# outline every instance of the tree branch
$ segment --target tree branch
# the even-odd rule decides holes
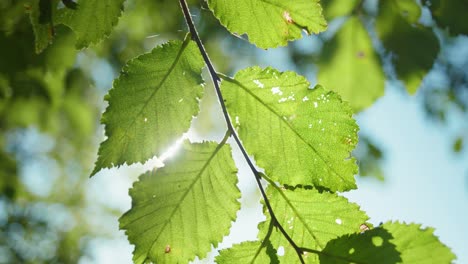
[[[196,43],[208,69],[215,88],[218,100],[221,106],[228,129],[233,137],[242,153],[243,156],[254,175],[258,186],[273,223],[280,231],[286,239],[295,250],[302,264],[305,263],[303,257],[303,250],[296,244],[278,221],[261,182],[261,173],[258,171],[248,155],[238,136],[236,131],[233,126],[225,105],[219,84],[220,79],[210,60],[197,31],[195,26],[187,4],[185,0],[179,0],[184,16],[192,38]]]

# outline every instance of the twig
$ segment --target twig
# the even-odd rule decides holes
[[[184,16],[192,38],[196,43],[201,53],[209,72],[215,88],[219,103],[220,103],[227,126],[238,146],[241,151],[243,156],[254,175],[258,186],[273,223],[280,231],[286,239],[295,250],[302,264],[305,263],[302,255],[303,253],[302,249],[296,244],[278,221],[261,182],[261,175],[252,162],[240,140],[228,114],[221,91],[219,84],[220,79],[210,60],[197,31],[195,26],[187,4],[185,0],[179,0]]]

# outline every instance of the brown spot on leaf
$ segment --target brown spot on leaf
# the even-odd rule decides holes
[[[371,229],[365,224],[361,224],[360,226],[360,230],[362,233],[369,230]]]
[[[359,59],[360,57],[360,59],[365,57],[365,53],[363,51],[359,51],[356,55]]]
[[[166,254],[171,252],[171,249],[170,245],[166,245],[164,253],[165,251]]]

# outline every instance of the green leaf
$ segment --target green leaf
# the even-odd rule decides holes
[[[103,168],[138,162],[143,162],[155,155],[159,155],[172,144],[189,129],[191,120],[199,111],[198,101],[203,92],[201,72],[204,63],[195,43],[187,37],[184,42],[174,41],[155,48],[151,53],[145,54],[128,62],[115,82],[106,99],[109,105],[102,117],[102,123],[106,125],[106,134],[108,138],[101,144],[98,157],[92,176]]]
[[[438,40],[431,28],[425,27],[417,23],[421,13],[419,5],[413,0],[409,1],[397,0],[390,0],[386,1],[379,1],[379,12],[376,21],[376,28],[378,36],[387,50],[392,53],[392,62],[394,63],[397,75],[399,79],[403,80],[409,93],[414,95],[421,83],[423,78],[432,67],[438,54],[440,48]]]
[[[322,14],[322,9],[318,0],[297,0],[293,1],[275,0],[241,0],[237,1],[225,0],[207,0],[209,7],[222,24],[233,34],[247,34],[250,42],[264,49],[287,45],[287,41],[292,41],[302,37],[302,30],[305,30],[308,34],[323,32],[326,28],[326,22]]]
[[[320,263],[330,264],[351,263],[360,263],[367,264],[380,263],[384,264],[399,263],[450,263],[455,259],[455,255],[433,235],[433,228],[421,229],[421,225],[412,224],[408,225],[399,223],[388,222],[381,226],[363,233],[347,235],[334,240],[330,241],[320,256]]]
[[[249,154],[253,155],[257,164],[275,181],[290,185],[311,185],[324,187],[334,191],[342,191],[356,188],[354,176],[357,172],[357,168],[354,158],[350,158],[350,152],[356,145],[358,128],[352,117],[352,111],[348,104],[343,102],[337,94],[327,91],[319,85],[309,90],[310,83],[303,77],[293,72],[287,72],[281,73],[271,68],[262,69],[258,67],[252,67],[238,72],[233,79],[225,76],[221,86],[228,110],[230,115],[235,122],[240,136]]]
[[[123,4],[125,0],[88,0],[79,2],[76,10],[68,8],[63,8],[57,11],[55,21],[57,24],[61,23],[71,28],[76,34],[76,45],[77,49],[85,48],[92,44],[96,44],[110,34],[112,29],[118,22],[118,20],[123,10]]]
[[[376,263],[383,264],[401,263],[401,259],[400,254],[397,250],[395,245],[390,241],[394,238],[388,231],[383,228],[379,227],[374,229],[366,231],[362,233],[345,235],[330,241],[320,255],[320,264],[346,264],[351,263],[372,264]]]
[[[305,189],[297,188],[293,190],[270,185],[267,189],[267,194],[278,221],[285,229],[294,242],[300,247],[318,251],[323,250],[329,241],[345,234],[356,232],[360,232],[360,226],[367,221],[368,217],[364,212],[360,210],[358,205],[351,203],[345,198],[332,193],[325,192],[321,193],[314,189]],[[277,229],[273,229],[272,235],[269,239],[276,249],[280,247],[284,247],[284,257],[280,257],[280,260],[286,260],[297,259],[297,254],[284,237]],[[260,226],[260,237],[266,233],[267,226],[265,223]],[[315,257],[307,254],[308,261],[312,261]]]
[[[132,208],[120,218],[120,227],[125,230],[130,242],[135,245],[134,258],[134,263],[143,263],[149,260],[155,263],[186,263],[196,256],[203,258],[211,249],[211,245],[216,246],[228,232],[232,222],[235,218],[240,206],[239,202],[240,192],[237,187],[237,171],[231,156],[231,148],[227,145],[207,142],[195,144],[185,142],[182,149],[173,160],[169,161],[165,167],[143,174],[130,191],[132,199]]]
[[[468,23],[466,23],[466,15],[468,12],[468,0],[427,0],[430,9],[433,17],[440,26],[448,29],[450,33],[455,35],[460,34],[468,34]]]
[[[319,70],[317,78],[319,83],[341,95],[344,101],[349,101],[354,110],[359,111],[364,109],[369,106],[378,98],[382,96],[384,92],[385,78],[380,59],[374,50],[371,39],[367,31],[358,17],[353,16],[344,24],[331,41],[325,44],[318,63]]]
[[[340,0],[321,0],[321,3],[323,7],[324,11],[325,18],[328,20],[331,20],[337,17],[348,15],[353,11],[362,0],[344,0],[346,1]]]
[[[55,27],[61,23],[71,28],[76,33],[76,41],[75,45],[77,49],[85,48],[92,44],[96,44],[109,35],[114,26],[116,25],[123,9],[123,2],[126,0],[92,0],[82,1],[77,5],[75,9],[68,8],[57,9],[58,0],[33,0],[31,4],[30,19],[33,29],[35,37],[35,44],[36,52],[40,53],[53,41],[55,33]],[[71,7],[73,2],[68,1]]]
[[[272,246],[270,242],[265,244],[259,241],[248,241],[238,244],[237,244],[230,248],[220,251],[220,255],[216,257],[216,263],[223,264],[227,264],[248,263],[252,264],[257,263],[259,264],[270,263],[270,264],[279,263],[276,250]]]
[[[434,230],[433,228],[421,228],[421,225],[417,224],[404,224],[397,222],[386,222],[382,227],[390,232],[394,238],[390,242],[396,245],[396,249],[401,253],[402,263],[451,263],[456,258],[449,248],[440,242],[440,240],[433,234]]]

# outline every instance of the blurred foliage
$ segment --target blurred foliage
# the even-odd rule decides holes
[[[114,73],[118,72],[127,60],[150,50],[155,46],[170,39],[182,39],[187,30],[176,0],[128,0],[124,2],[124,11],[110,35],[86,50],[76,51],[77,32],[63,25],[53,10],[66,8],[59,0],[51,0],[52,20],[38,23],[41,15],[40,3],[48,3],[43,0],[1,0],[0,5],[0,251],[0,263],[75,263],[86,254],[86,241],[92,237],[108,235],[96,228],[85,218],[89,204],[86,198],[85,185],[94,160],[94,153],[101,136],[96,139],[102,94],[110,87],[109,76],[100,75],[100,65],[109,66]],[[379,77],[364,71],[358,79],[363,85],[351,85],[348,94],[361,96],[345,96],[358,111],[369,105],[367,96],[375,92],[374,98],[381,95],[385,79],[401,79],[410,94],[418,91],[428,116],[445,125],[453,108],[465,115],[468,105],[468,64],[454,64],[445,51],[460,34],[468,34],[467,23],[463,22],[468,11],[467,0],[425,0],[422,5],[412,0],[361,1],[321,0],[326,17],[336,29],[303,41],[304,45],[294,44],[282,49],[298,72],[309,76],[318,68],[319,74],[327,64],[341,66],[326,69],[336,88],[349,81],[345,78],[351,71],[342,67],[368,67],[353,65],[363,56],[385,70]],[[203,0],[190,0],[191,10],[195,17],[198,30],[217,69],[222,72],[232,73],[241,66],[257,64],[261,53],[244,40],[232,36],[215,19]],[[384,172],[381,166],[385,155],[380,146],[366,137],[362,137],[355,154],[360,161],[360,174],[383,178]],[[212,105],[217,103],[210,86],[206,85],[208,96],[201,103],[202,114],[194,123],[196,128],[203,133],[220,124],[213,122]],[[45,151],[31,151],[31,143],[27,141],[28,130],[51,139],[53,143]],[[448,78],[447,85],[442,87],[424,83],[423,78],[435,66]],[[49,192],[37,193],[27,179],[36,178],[47,178],[55,174]],[[350,22],[359,24],[360,34],[370,37],[364,44],[358,45],[346,35],[350,29]],[[467,128],[462,126],[462,131],[457,132],[452,145],[454,152],[462,152],[468,138]],[[338,59],[323,62],[325,55],[341,51],[350,55],[346,62]],[[67,215],[58,224],[54,216],[59,214]],[[36,144],[43,145],[42,136],[35,136]],[[362,55],[355,47],[365,47],[367,51]],[[43,165],[30,169],[31,163],[38,163]],[[54,170],[49,170],[48,163],[54,164]],[[74,223],[64,228],[66,222]]]
[[[0,263],[76,263],[85,256],[89,257],[88,242],[97,237],[109,237],[112,230],[96,227],[96,219],[88,219],[95,202],[89,200],[86,188],[98,140],[96,136],[102,93],[110,87],[96,87],[95,83],[102,83],[102,76],[96,76],[96,68],[104,62],[117,72],[127,60],[149,50],[156,45],[169,39],[180,38],[185,35],[184,23],[181,16],[177,16],[180,7],[172,1],[137,1],[126,1],[126,12],[111,36],[94,47],[80,52],[75,49],[76,34],[66,26],[55,24],[51,30],[49,23],[31,26],[31,20],[39,19],[39,1],[25,1],[7,0],[0,3],[0,82],[0,195]],[[228,33],[211,34],[216,26],[214,18],[203,20],[200,30],[214,56],[221,58],[221,48],[217,44],[221,35]],[[197,127],[211,127],[210,118],[198,119]],[[122,212],[115,212],[109,208],[102,208],[98,210],[115,218]],[[42,39],[35,43],[34,32],[42,29]],[[32,147],[30,140],[35,141],[40,146]],[[205,15],[210,14],[206,11],[197,10]],[[214,102],[214,95],[208,101]],[[93,214],[97,219],[101,216]]]
[[[466,23],[466,12],[468,8],[468,0],[426,0],[426,5],[429,7],[434,18],[437,22],[442,28],[447,28],[451,34],[455,35],[460,34],[468,34],[468,23]]]
[[[338,1],[336,0],[322,0],[321,3],[323,7],[324,11],[325,19],[330,20],[343,16],[350,14],[355,8],[359,6],[359,4],[363,2],[359,0]]]
[[[39,54],[35,53],[33,32],[28,15],[30,1],[2,1],[0,5],[0,104],[0,209],[0,263],[77,263],[85,253],[86,243],[86,236],[104,236],[103,232],[96,232],[86,219],[88,202],[85,198],[87,174],[93,158],[89,155],[94,149],[93,136],[96,130],[99,111],[98,104],[98,95],[92,85],[90,76],[76,65],[77,52],[74,47],[74,36],[68,29],[62,26],[56,28],[57,37],[52,45]],[[28,142],[27,137],[33,133],[33,140],[41,141],[44,135],[53,143],[47,149],[42,150],[43,146],[36,149],[32,143],[45,144],[45,142]]]
[[[359,175],[362,177],[372,177],[384,182],[384,172],[382,168],[383,163],[385,159],[384,152],[379,145],[372,141],[370,137],[361,134],[359,138],[358,146],[352,154],[357,158],[359,166]]]
[[[453,55],[448,52],[461,42],[466,43],[466,36],[462,37],[458,34],[466,34],[466,23],[462,22],[468,10],[468,1],[432,0],[422,1],[424,5],[414,0],[396,0],[380,1],[376,0],[354,1],[322,0],[326,17],[331,20],[331,31],[319,36],[322,41],[316,42],[316,48],[307,50],[297,45],[291,45],[289,50],[293,63],[303,72],[310,71],[310,62],[318,66],[312,69],[318,71],[317,80],[340,93],[345,100],[349,101],[356,111],[362,111],[374,101],[376,97],[383,95],[384,81],[400,79],[409,94],[417,93],[422,100],[424,109],[428,117],[448,127],[447,116],[455,109],[465,116],[468,105],[468,76],[466,58],[463,64],[453,62]],[[379,159],[372,155],[360,155],[361,151],[356,151],[360,164],[360,176],[370,174],[382,180],[384,174]],[[442,87],[437,84],[424,81],[427,74],[434,71],[448,79],[447,85]],[[370,146],[382,153],[378,144],[370,144],[365,138],[360,140],[360,146]],[[466,124],[455,133],[461,138],[468,139]],[[365,43],[365,34],[360,31],[361,24],[367,31],[373,43]],[[374,60],[372,53],[377,53],[379,62],[373,67],[369,63]],[[385,74],[381,75],[375,73],[378,67],[383,67]],[[454,145],[453,150],[457,151],[459,139],[453,139]],[[353,38],[357,34],[363,35],[359,41]],[[369,54],[363,62],[359,58]]]
[[[423,78],[432,67],[439,52],[440,48],[439,42],[435,34],[431,28],[424,26],[418,22],[422,12],[420,7],[415,1],[395,0],[390,1],[379,1],[379,11],[376,20],[376,29],[378,36],[381,40],[383,45],[387,51],[392,53],[391,61],[394,65],[398,78],[404,82],[409,93],[414,94],[419,87]]]
[[[380,59],[372,46],[371,39],[359,17],[352,17],[346,20],[344,24],[331,40],[325,45],[321,53],[318,64],[319,71],[317,76],[318,82],[328,88],[337,91],[343,99],[351,103],[351,106],[357,111],[362,110],[373,104],[375,100],[383,95],[384,89],[384,73]],[[341,44],[349,42],[345,45]]]

